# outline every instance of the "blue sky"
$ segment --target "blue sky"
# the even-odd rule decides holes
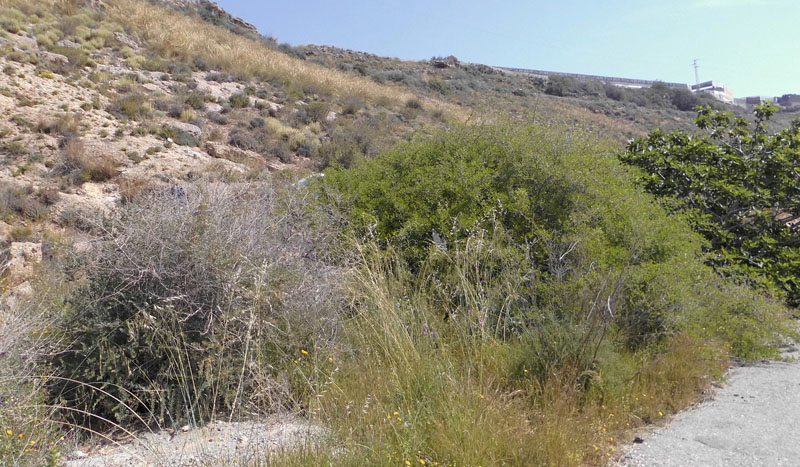
[[[459,60],[495,65],[690,83],[694,82],[693,58],[699,59],[701,81],[713,79],[730,87],[737,97],[756,95],[770,96],[793,92],[800,93],[800,0],[553,0],[549,1],[469,0],[297,0],[268,2],[256,0],[216,0],[223,8],[257,26],[261,33],[295,45],[312,43],[330,45],[404,59],[425,59],[435,56],[455,55]]]

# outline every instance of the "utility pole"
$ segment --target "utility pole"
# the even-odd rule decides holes
[[[699,66],[698,63],[698,59],[694,59],[693,61],[693,65],[695,73],[696,84],[698,84],[700,83],[699,78],[699,74],[698,70]]]

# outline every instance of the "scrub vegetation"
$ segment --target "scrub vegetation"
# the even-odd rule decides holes
[[[58,104],[59,113],[39,122],[18,112],[1,122],[2,162],[15,185],[0,190],[0,227],[10,226],[0,253],[0,460],[11,465],[56,465],[88,438],[115,443],[154,430],[178,430],[218,420],[247,420],[288,411],[322,427],[327,436],[294,450],[264,454],[255,462],[270,465],[605,465],[640,427],[659,423],[700,399],[732,362],[778,357],[778,347],[796,334],[794,325],[796,234],[778,221],[794,211],[797,125],[773,135],[766,131],[770,108],[758,108],[755,126],[705,107],[697,121],[708,137],[656,131],[624,148],[619,140],[642,129],[556,96],[595,92],[575,82],[533,83],[518,89],[510,76],[448,58],[434,60],[455,78],[440,79],[387,68],[383,60],[332,63],[323,52],[286,46],[242,32],[225,18],[205,18],[142,0],[105,0],[102,11],[78,1],[8,2],[0,7],[4,40],[38,39],[35,51],[3,46],[6,80],[27,73],[95,94],[76,106]],[[41,259],[21,281],[11,250],[25,239],[41,244]],[[666,118],[699,102],[677,92],[642,105]],[[63,202],[113,193],[119,198],[102,209],[81,211]],[[41,104],[15,91],[22,83],[2,94],[25,109]],[[179,159],[180,177],[155,163]],[[68,63],[50,63],[41,52],[69,55]],[[610,100],[632,104],[640,95],[629,91]],[[531,100],[536,89],[550,95]],[[659,89],[640,96],[658,99]]]

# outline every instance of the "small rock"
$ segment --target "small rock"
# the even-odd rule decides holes
[[[23,283],[11,288],[8,292],[0,298],[0,309],[13,309],[18,307],[29,300],[34,294],[33,286],[27,281],[23,282]]]
[[[217,103],[210,102],[205,104],[204,109],[207,112],[211,113],[215,112],[217,113],[222,112],[223,108],[223,106]]]
[[[11,229],[11,226],[2,221],[0,221],[0,242],[4,241],[8,235]]]
[[[168,127],[176,130],[177,131],[189,134],[194,137],[199,137],[202,133],[202,129],[195,125],[183,122],[171,121],[164,125]]]
[[[143,88],[148,90],[152,92],[157,92],[161,90],[161,88],[157,85],[153,83],[146,83],[142,85]]]
[[[257,108],[264,108],[269,109],[273,111],[277,111],[283,108],[284,106],[280,104],[263,99],[257,98],[252,98],[251,96],[252,105]]]
[[[63,39],[54,44],[58,47],[74,49],[80,48],[80,45],[72,41],[65,39]]]
[[[13,242],[9,249],[9,259],[6,265],[9,277],[21,280],[26,280],[32,276],[33,270],[36,265],[42,262],[42,243],[20,242]]]
[[[133,49],[138,49],[139,45],[137,42],[127,35],[120,32],[116,32],[112,34],[116,40],[121,43]]]
[[[644,443],[644,440],[638,436],[633,439],[633,443],[638,444]]]
[[[186,432],[190,431],[191,427],[189,424],[182,426],[181,429],[182,432]],[[185,192],[182,187],[178,187],[182,191],[183,195],[184,196],[185,196]],[[173,191],[176,191],[174,190],[176,187],[174,187],[173,187]]]
[[[88,454],[81,450],[76,450],[72,453],[72,457],[78,458],[80,459],[88,457]]]
[[[239,149],[222,143],[209,141],[204,144],[204,149],[211,157],[216,158],[223,159],[253,167],[263,167],[265,164],[264,158],[256,152]]]
[[[337,113],[332,111],[326,115],[325,120],[327,122],[331,122],[335,121],[337,117]]]
[[[65,56],[60,54],[49,52],[41,51],[36,54],[43,59],[52,63],[61,64],[69,64],[69,59]]]
[[[207,156],[199,152],[189,149],[187,149],[185,154],[189,157],[199,160],[203,160],[207,159]]]
[[[31,49],[38,48],[38,42],[36,38],[25,34],[26,35],[11,34],[9,37],[11,40],[20,46],[25,47]]]

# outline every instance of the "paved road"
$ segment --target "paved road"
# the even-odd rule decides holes
[[[619,465],[629,467],[706,467],[759,467],[800,466],[800,362],[774,362],[735,368],[728,374],[727,383],[711,400],[702,403],[695,409],[678,416],[668,427],[644,437],[644,443],[636,445],[622,459]],[[798,356],[797,348],[786,356]]]

